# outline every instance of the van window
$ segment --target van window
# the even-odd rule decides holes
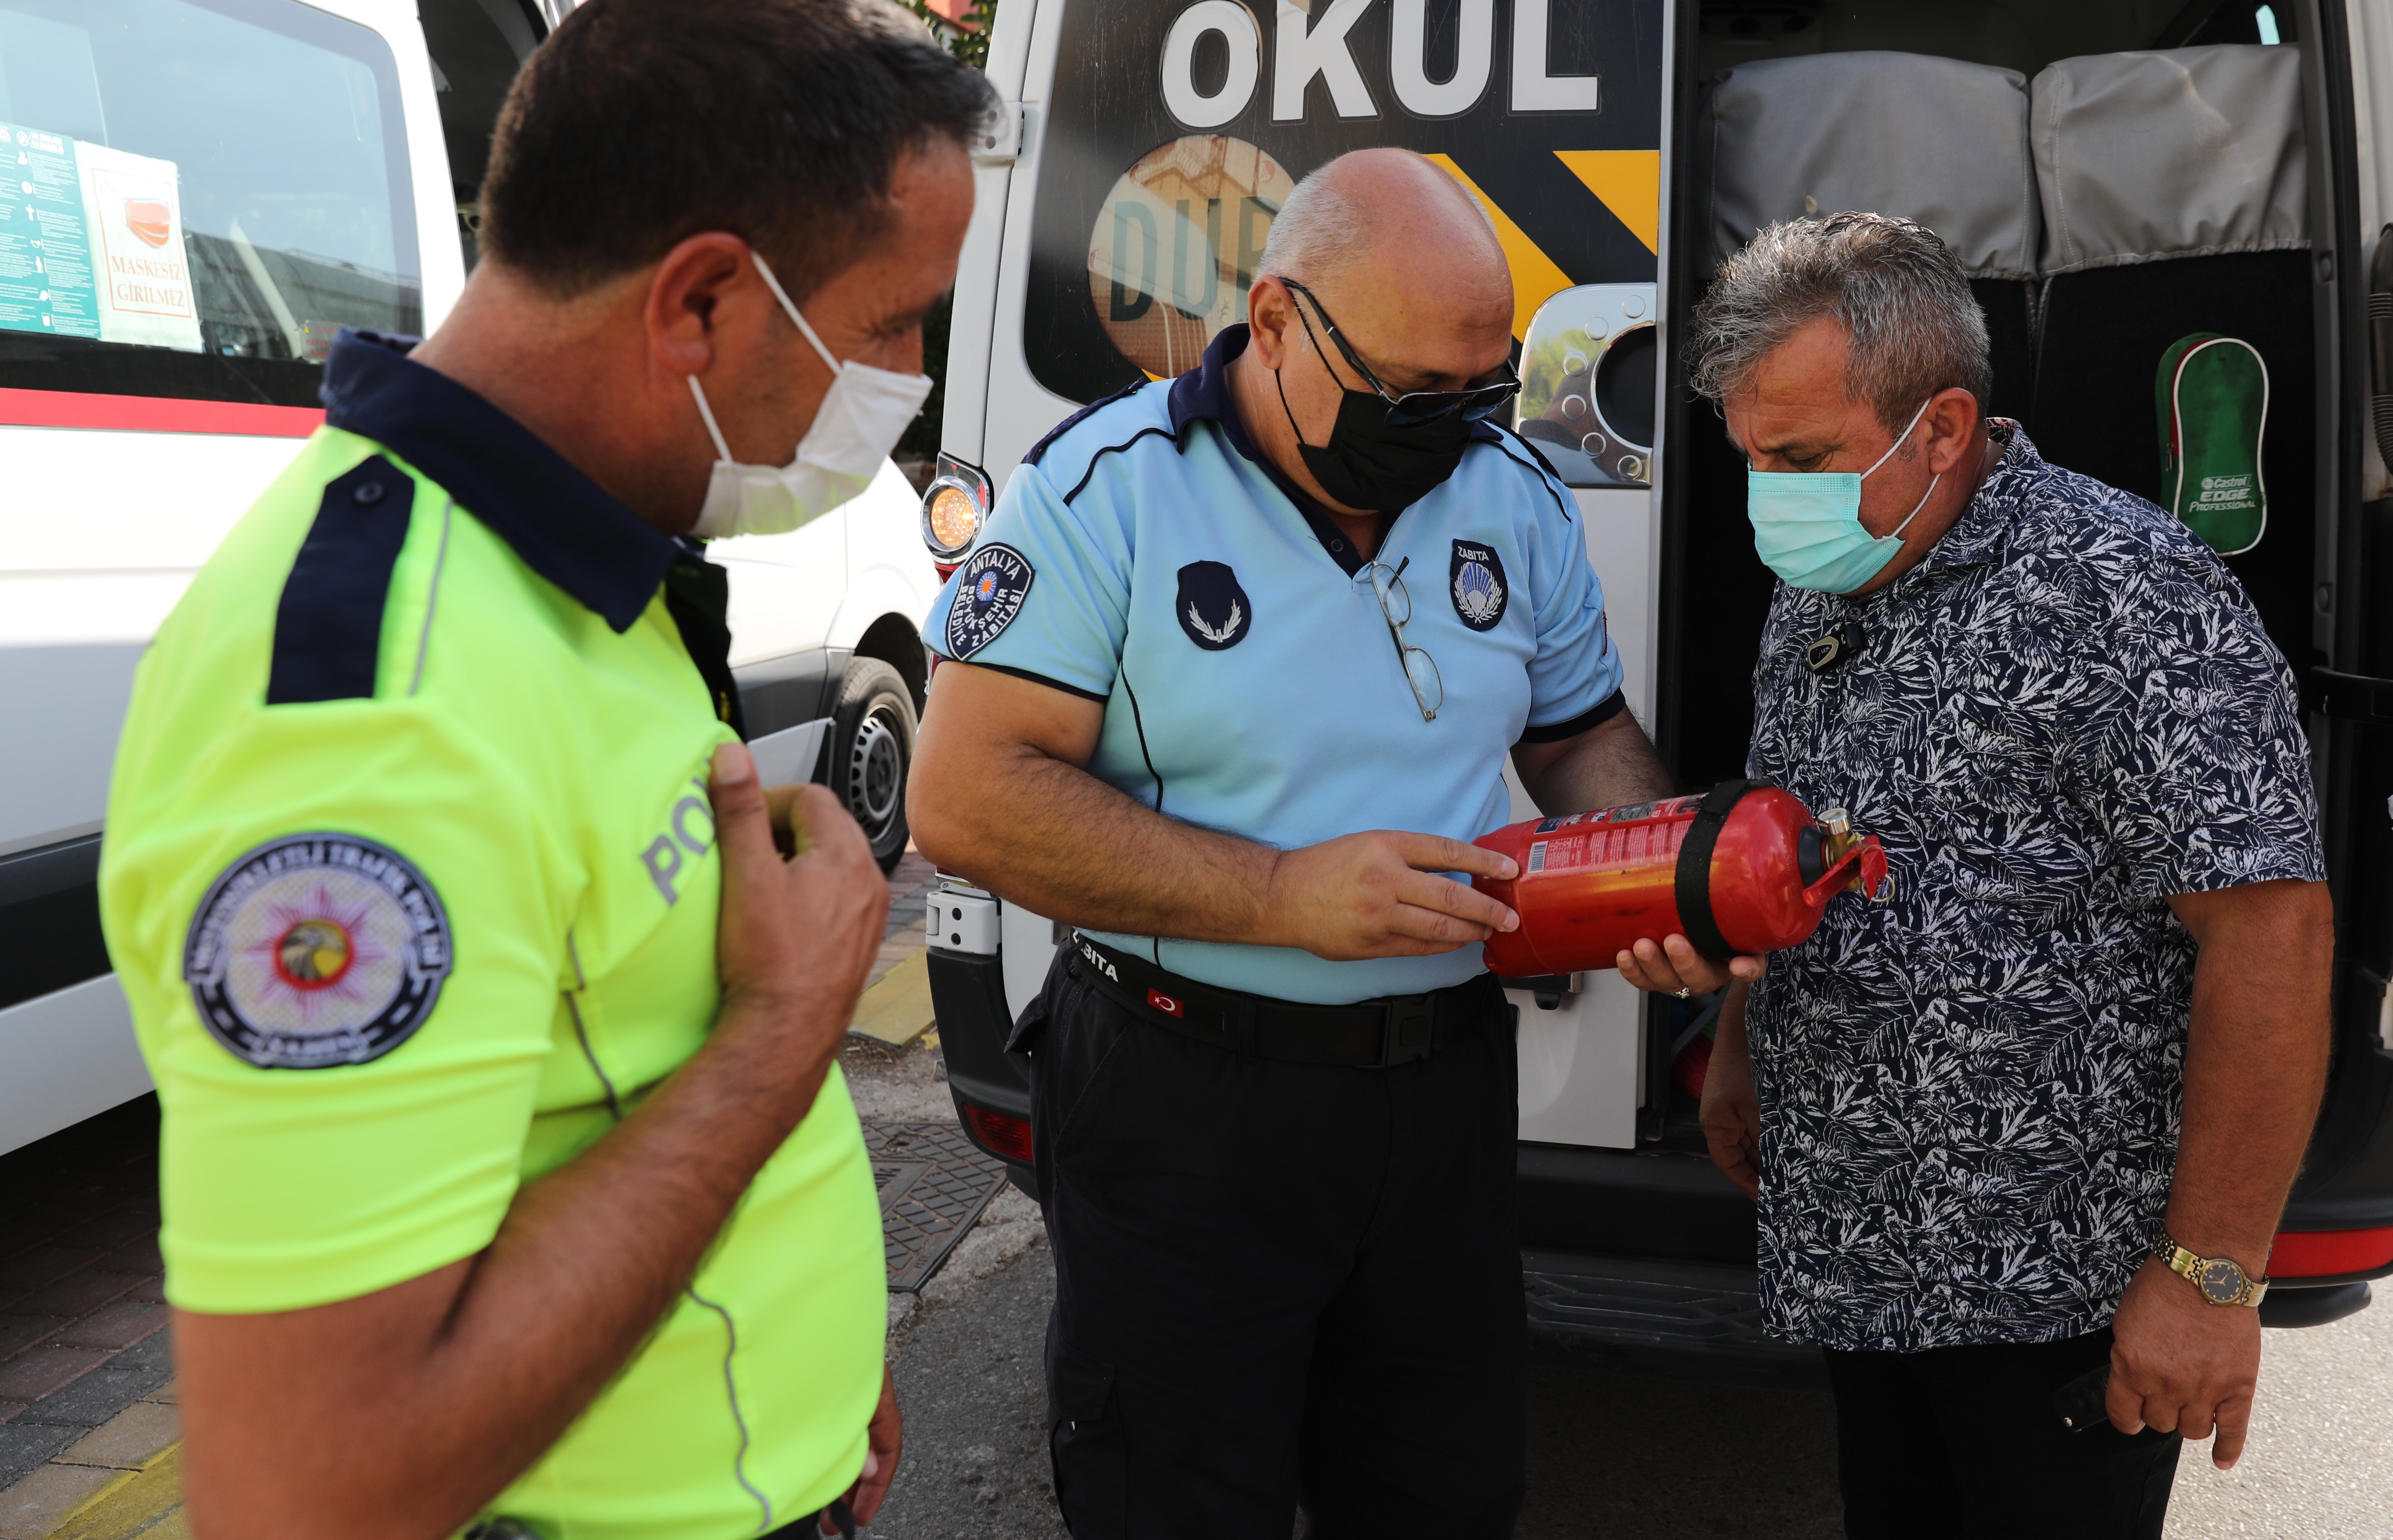
[[[290,0],[0,0],[0,121],[8,174],[0,179],[0,387],[311,406],[331,337],[343,325],[413,333],[422,328],[421,279],[397,73],[389,48],[374,32]]]
[[[1478,194],[1502,237],[1514,278],[1517,339],[1544,298],[1575,283],[1654,281],[1659,227],[1661,8],[1654,0],[1520,0],[1500,8],[1488,0],[1315,0],[1308,8],[1200,0],[1069,0],[1041,138],[1023,339],[1033,375],[1055,393],[1081,402],[1192,367],[1213,333],[1239,320],[1272,219],[1298,178],[1346,150],[1393,143],[1437,158]]]

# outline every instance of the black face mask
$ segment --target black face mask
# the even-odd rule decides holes
[[[1279,385],[1279,393],[1304,464],[1332,501],[1348,507],[1380,512],[1397,511],[1422,498],[1453,476],[1470,441],[1472,425],[1458,411],[1421,424],[1395,428],[1388,424],[1389,401],[1375,393],[1341,388],[1341,401],[1326,447],[1306,445]]]

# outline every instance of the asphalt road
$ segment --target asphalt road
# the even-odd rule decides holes
[[[907,1425],[906,1447],[887,1501],[873,1527],[874,1540],[1059,1540],[1066,1535],[1053,1507],[1044,1434],[1040,1364],[1047,1316],[1053,1299],[1053,1258],[1040,1242],[1005,1268],[940,1307],[932,1303],[896,1335],[896,1375]]]
[[[1821,1394],[1741,1390],[1538,1367],[1531,1383],[1530,1493],[1519,1540],[1828,1540],[1841,1535],[1828,1400]],[[1049,1490],[1041,1425],[1040,1348],[1053,1290],[1052,1259],[1043,1244],[1032,1244],[1007,1265],[926,1301],[896,1332],[896,1373],[909,1427],[906,1456],[874,1536],[883,1540],[1062,1540]],[[2188,1447],[2166,1533],[2173,1540],[2383,1540],[2393,1529],[2393,1307],[2383,1304],[2330,1326],[2267,1334],[2262,1393],[2252,1441],[2236,1472],[2212,1470],[2205,1445]]]

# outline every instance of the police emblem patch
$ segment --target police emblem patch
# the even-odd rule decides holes
[[[1476,632],[1489,632],[1503,620],[1510,596],[1500,559],[1490,546],[1457,540],[1452,542],[1450,592],[1457,615],[1466,626]]]
[[[1198,561],[1181,568],[1174,612],[1183,629],[1198,646],[1206,650],[1223,650],[1242,641],[1251,628],[1252,604],[1228,565],[1213,561]]]
[[[958,589],[945,625],[948,656],[966,660],[999,636],[1020,611],[1036,572],[1017,550],[998,542],[974,551],[958,573]]]
[[[256,1067],[306,1069],[363,1064],[386,1055],[416,1033],[426,1020],[453,963],[449,923],[438,895],[416,868],[387,847],[355,836],[314,832],[278,839],[242,855],[219,876],[199,905],[187,937],[183,972],[203,1026],[230,1052]]]

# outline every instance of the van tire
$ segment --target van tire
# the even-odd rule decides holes
[[[891,664],[878,659],[857,657],[847,665],[827,748],[828,784],[862,828],[883,872],[893,871],[905,853],[910,836],[905,814],[905,795],[917,724],[912,698],[904,679]]]

